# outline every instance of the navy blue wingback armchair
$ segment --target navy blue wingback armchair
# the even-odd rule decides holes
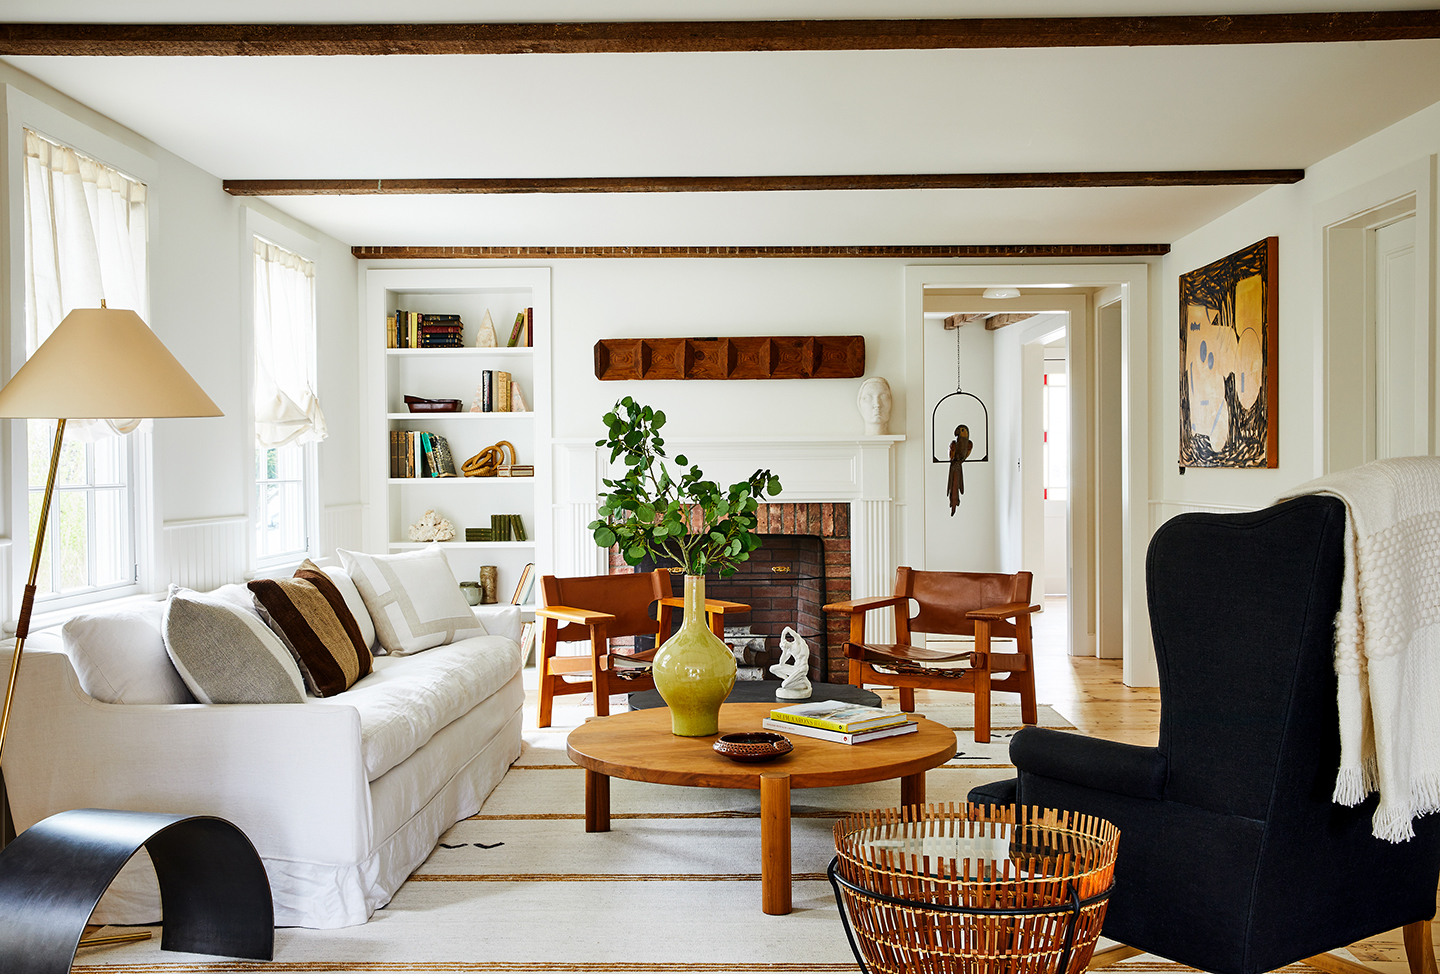
[[[1427,920],[1435,913],[1440,864],[1440,813],[1419,819],[1411,841],[1393,845],[1370,835],[1376,795],[1352,809],[1330,801],[1340,755],[1335,678],[1332,661],[1333,623],[1339,601],[1346,519],[1344,505],[1332,497],[1310,496],[1242,515],[1186,514],[1170,520],[1154,534],[1147,562],[1148,602],[1159,672],[1162,707],[1158,746],[1139,747],[1038,728],[1021,729],[1010,745],[1019,778],[976,788],[970,800],[1078,810],[1110,820],[1121,829],[1115,886],[1102,932],[1121,943],[1217,974],[1259,974],[1405,925],[1412,972],[1435,971]]]

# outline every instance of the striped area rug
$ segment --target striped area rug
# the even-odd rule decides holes
[[[896,805],[898,782],[796,791],[793,797],[792,839],[795,911],[784,917],[765,916],[760,909],[758,792],[675,787],[620,780],[612,781],[612,832],[594,835],[583,832],[583,772],[565,756],[564,738],[589,710],[575,697],[557,712],[557,727],[535,730],[533,712],[527,715],[524,753],[477,815],[455,825],[390,903],[365,925],[330,931],[277,929],[275,961],[262,964],[159,951],[158,936],[149,943],[82,951],[75,968],[94,974],[214,974],[225,972],[373,973],[472,972],[479,974],[647,974],[688,970],[710,974],[852,974],[855,970],[824,871],[834,851],[831,830],[836,817],[847,811]],[[973,785],[1010,774],[1007,741],[1018,727],[1018,707],[996,708],[994,741],[981,747],[971,739],[967,706],[933,708],[926,715],[958,728],[960,755],[927,775],[929,801],[962,801]],[[1186,969],[1141,957],[1125,963],[1126,972],[1153,974]],[[1049,707],[1041,707],[1042,724],[1062,728],[1071,726]]]

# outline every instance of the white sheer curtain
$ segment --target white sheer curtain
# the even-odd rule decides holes
[[[299,255],[257,237],[254,241],[255,397],[257,446],[274,447],[294,442],[317,442],[327,437],[327,428],[320,404],[312,389],[314,337],[314,264]]]
[[[133,310],[143,318],[148,318],[146,259],[146,186],[113,169],[26,129],[25,134],[24,210],[26,275],[26,357],[32,354],[72,309],[98,307],[103,299],[110,308]],[[113,432],[128,432],[140,425],[138,421],[74,421],[66,430],[83,440]]]

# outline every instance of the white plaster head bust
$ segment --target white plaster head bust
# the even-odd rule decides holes
[[[857,397],[857,406],[865,426],[865,434],[870,435],[884,435],[889,433],[889,423],[893,401],[890,385],[884,377],[872,376],[864,380],[860,386]]]

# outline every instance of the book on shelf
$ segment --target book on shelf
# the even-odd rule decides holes
[[[535,638],[535,622],[526,622],[522,624],[520,643],[520,649],[522,656],[521,662],[522,666],[526,665],[533,650]]]
[[[433,442],[429,433],[421,431],[419,435],[423,460],[423,471],[421,475],[427,477],[437,476],[437,470],[433,450]]]
[[[435,476],[443,478],[452,478],[458,476],[451,450],[445,437],[439,434],[431,433],[432,449],[434,457],[434,464],[432,469]]]
[[[767,718],[762,721],[762,726],[768,730],[849,745],[861,744],[871,741],[918,732],[919,728],[918,722],[910,721],[870,730],[853,733],[847,733],[827,730],[818,727]]]
[[[778,708],[771,711],[770,719],[844,733],[853,733],[898,724],[906,719],[906,714],[902,711],[848,704],[831,700],[819,700]]]
[[[527,307],[525,310],[525,347],[533,347],[533,307]]]
[[[510,412],[512,376],[508,371],[497,370],[494,374],[495,386],[493,404],[494,412]]]
[[[518,583],[512,596],[512,604],[521,605],[528,602],[534,583],[535,563],[528,563],[523,569]]]
[[[522,310],[517,316],[510,335],[506,345],[508,347],[516,347],[525,345],[520,340],[523,336],[526,319],[525,313]]]
[[[493,532],[491,528],[466,527],[465,532],[465,542],[489,542],[493,540]]]
[[[529,540],[522,521],[520,514],[512,514],[507,517],[509,517],[511,524],[511,532],[512,540],[523,542]]]
[[[491,521],[492,539],[497,542],[510,541],[509,532],[510,524],[506,515],[496,514],[491,514]]]
[[[513,477],[518,478],[531,477],[535,476],[534,465],[530,464],[501,464],[496,467],[497,477]]]
[[[482,370],[480,387],[482,412],[494,412],[493,397],[493,381],[494,377],[493,370]]]

